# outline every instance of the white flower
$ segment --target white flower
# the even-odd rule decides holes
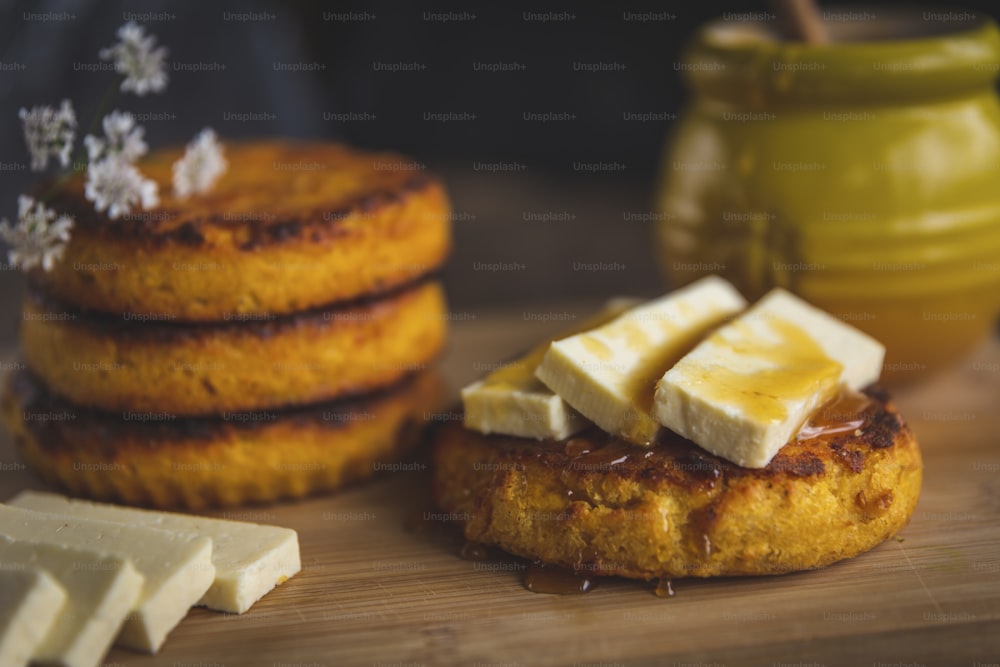
[[[68,166],[77,124],[76,116],[69,100],[63,100],[58,111],[48,106],[37,106],[29,110],[21,108],[18,116],[22,119],[25,138],[31,157],[31,170],[42,171],[47,168],[50,156],[57,157],[64,168]]]
[[[93,162],[107,156],[115,156],[129,163],[133,163],[140,157],[147,153],[148,147],[143,138],[145,128],[135,125],[134,118],[131,113],[116,110],[104,117],[102,124],[105,134],[105,139],[88,135],[83,138],[88,151],[89,161]]]
[[[135,166],[114,156],[109,156],[88,165],[85,193],[87,199],[95,203],[95,209],[99,212],[107,211],[110,219],[116,219],[121,215],[129,213],[138,202],[144,210],[158,205],[158,186],[154,181],[144,178]]]
[[[17,223],[13,228],[5,218],[0,223],[0,236],[10,247],[8,254],[8,261],[11,265],[27,271],[40,264],[45,271],[51,270],[55,263],[62,257],[74,223],[71,217],[59,214],[28,196],[23,195],[18,198],[19,210]]]
[[[187,147],[184,156],[173,165],[173,187],[178,197],[185,198],[193,194],[206,192],[212,188],[217,180],[226,170],[228,166],[219,143],[213,130],[205,127]]]
[[[143,28],[130,20],[118,29],[117,34],[120,41],[111,47],[103,49],[98,53],[102,60],[114,60],[117,73],[124,74],[125,78],[121,85],[121,92],[134,92],[137,96],[143,96],[148,92],[161,92],[165,89],[168,79],[165,60],[167,53],[166,47],[156,47],[156,36],[146,35]]]

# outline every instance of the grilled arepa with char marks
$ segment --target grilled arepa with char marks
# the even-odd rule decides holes
[[[663,429],[660,441],[649,449],[630,445],[595,428],[564,441],[541,441],[476,433],[455,423],[439,426],[434,435],[434,497],[439,508],[462,518],[466,539],[498,546],[516,555],[589,573],[641,578],[769,575],[816,568],[865,552],[897,533],[908,523],[918,501],[922,472],[921,456],[915,438],[884,393],[869,388],[863,414],[865,424],[857,429],[830,428],[811,438],[789,442],[764,469],[749,469],[734,465]]]
[[[431,362],[443,346],[446,328],[446,308],[442,288],[437,282],[424,281],[392,293],[329,310],[320,309],[271,318],[180,325],[169,322],[137,322],[72,312],[29,290],[21,332],[22,353],[29,368],[44,381],[52,392],[78,405],[112,411],[160,411],[180,415],[205,415],[228,411],[262,409],[324,401],[384,387]]]
[[[365,479],[391,464],[398,463],[416,443],[425,413],[438,408],[444,381],[432,370],[413,375],[384,391],[349,400],[297,409],[236,413],[204,418],[176,418],[162,413],[136,414],[108,414],[81,409],[53,396],[30,371],[17,371],[8,376],[2,400],[2,416],[22,457],[40,477],[72,494],[110,502],[189,510],[291,499],[335,489],[349,482]]]
[[[51,206],[74,217],[76,223],[64,256],[50,272],[34,271],[31,278],[53,297],[81,308],[120,316],[124,313],[154,313],[182,321],[222,321],[241,314],[281,314],[310,309],[385,291],[410,282],[439,268],[450,248],[450,207],[443,187],[421,164],[395,154],[364,152],[336,144],[257,141],[225,144],[225,156],[231,166],[210,192],[179,201],[172,193],[172,163],[181,156],[181,148],[155,152],[140,164],[142,173],[159,184],[160,205],[110,221],[84,198],[84,174],[77,175],[54,195]]]

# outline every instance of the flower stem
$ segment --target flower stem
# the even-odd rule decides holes
[[[95,114],[92,118],[87,131],[83,136],[94,134],[108,108],[114,100],[120,88],[121,76],[115,83],[108,87],[98,106]],[[69,171],[61,174],[52,185],[38,200],[43,203],[49,201],[54,194],[61,189],[76,172],[75,165],[86,157],[86,148],[82,144],[77,153],[75,159],[71,159]]]
[[[93,134],[96,130],[98,126],[120,89],[121,81],[125,77],[120,77],[115,83],[107,89],[102,99],[97,108],[97,112],[93,117],[86,134]]]

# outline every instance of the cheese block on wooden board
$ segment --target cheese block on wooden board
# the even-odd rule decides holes
[[[17,541],[0,537],[0,563],[7,567],[39,568],[56,582],[64,592],[66,602],[57,608],[53,626],[33,652],[32,659],[38,663],[64,665],[68,667],[96,667],[107,652],[142,592],[144,580],[128,560],[89,549],[68,548],[51,544]],[[28,616],[31,626],[38,621]]]
[[[21,564],[9,562],[2,557],[3,543],[0,541],[0,665],[9,666],[25,665],[37,655],[37,650],[51,630],[66,600],[66,592],[60,584],[40,567],[19,568]]]
[[[215,567],[215,580],[199,603],[212,609],[234,613],[244,613],[263,595],[301,570],[298,540],[296,532],[286,528],[182,514],[147,510],[73,499],[54,494],[26,490],[7,503],[12,506],[78,518],[102,520],[212,538],[212,561]]]
[[[154,653],[159,649],[168,634],[203,596],[213,583],[215,570],[211,559],[213,542],[209,538],[105,521],[73,518],[4,505],[0,505],[0,534],[16,541],[26,541],[87,550],[128,559],[144,579],[144,585],[115,643],[121,646]]]

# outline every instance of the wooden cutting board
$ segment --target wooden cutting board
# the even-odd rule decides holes
[[[299,531],[304,570],[239,617],[195,608],[173,633],[157,657],[114,649],[103,663],[109,667],[138,666],[195,667],[261,665],[273,667],[463,665],[482,667],[553,665],[799,665],[1000,665],[1000,342],[992,340],[951,371],[922,385],[897,391],[897,401],[922,444],[926,465],[922,498],[910,526],[900,536],[859,557],[819,571],[774,577],[674,581],[675,598],[657,598],[647,584],[620,579],[602,580],[594,592],[577,596],[554,596],[529,593],[520,583],[521,560],[475,562],[459,559],[456,542],[438,534],[405,530],[404,523],[427,508],[426,472],[389,473],[370,485],[303,502],[244,509],[216,515],[287,526]],[[502,359],[566,325],[519,311],[456,314],[449,351],[441,364],[453,391]],[[0,449],[0,500],[26,488],[43,488],[28,471],[19,471],[9,438],[2,436]],[[568,308],[554,312],[570,314],[584,309]]]

